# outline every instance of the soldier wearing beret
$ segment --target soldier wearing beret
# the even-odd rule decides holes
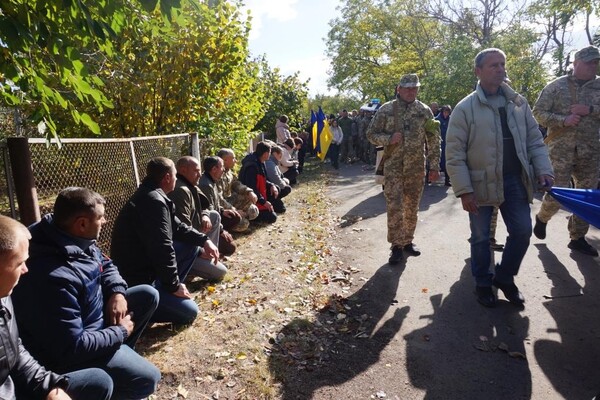
[[[600,116],[600,77],[596,76],[600,58],[598,47],[588,46],[576,52],[572,73],[552,81],[541,92],[533,110],[534,115],[540,124],[548,128],[547,142],[550,157],[556,176],[555,186],[568,188],[572,178],[576,188],[595,189],[598,185],[600,161],[600,143],[599,138]],[[568,228],[570,237],[569,248],[587,255],[598,256],[598,251],[584,239],[590,224],[573,214],[569,219]],[[559,208],[559,203],[546,193],[541,208],[536,217],[534,233],[540,240],[546,238],[546,225]]]
[[[402,260],[404,254],[418,256],[420,252],[413,242],[419,204],[422,195],[425,170],[425,143],[429,149],[427,157],[432,169],[429,174],[430,181],[438,180],[439,175],[440,141],[439,121],[434,120],[432,112],[428,106],[416,99],[420,84],[417,74],[407,74],[402,77],[396,89],[396,99],[382,105],[375,115],[367,130],[366,136],[370,142],[377,146],[384,146],[383,158],[380,164],[385,179],[384,194],[387,206],[388,233],[387,238],[392,247],[389,264],[394,265]]]

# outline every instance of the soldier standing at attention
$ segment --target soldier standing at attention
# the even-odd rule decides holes
[[[599,48],[593,46],[589,46],[580,50],[575,54],[572,74],[561,77],[548,84],[541,92],[533,110],[534,115],[539,123],[548,128],[547,142],[550,157],[556,176],[556,187],[568,187],[572,177],[576,188],[595,189],[598,185],[600,161],[600,144],[599,137],[600,115],[600,77],[596,75],[600,58]],[[584,239],[590,224],[573,214],[569,219],[568,228],[570,237],[569,248],[591,256],[598,256],[598,251]],[[550,195],[546,194],[539,212],[536,217],[534,235],[540,239],[546,239],[546,224],[558,210],[560,206]]]
[[[428,176],[431,181],[437,180],[439,176],[440,142],[439,122],[433,119],[433,114],[428,106],[416,99],[420,84],[417,74],[407,74],[402,77],[396,89],[396,99],[381,106],[367,130],[366,136],[372,144],[385,147],[382,161],[385,181],[384,195],[386,199],[388,228],[387,238],[392,247],[389,264],[396,265],[403,259],[403,251],[409,255],[417,256],[421,254],[413,242],[418,209],[423,190],[423,183],[425,172],[425,143],[429,149],[428,160],[433,167]]]

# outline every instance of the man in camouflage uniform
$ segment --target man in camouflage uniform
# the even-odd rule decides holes
[[[256,205],[258,199],[252,189],[242,184],[234,177],[233,168],[237,162],[233,150],[228,148],[223,148],[219,150],[217,155],[223,160],[224,172],[220,180],[215,183],[221,197],[221,202],[225,209],[235,209],[240,214],[241,220],[232,230],[236,232],[242,232],[248,229],[250,221],[257,218],[259,211]]]
[[[600,116],[600,77],[596,75],[600,58],[600,53],[597,47],[589,46],[578,51],[575,55],[572,74],[561,77],[548,84],[541,92],[533,111],[534,115],[539,123],[548,128],[547,143],[551,160],[556,176],[556,187],[568,187],[572,177],[576,188],[595,189],[598,184],[600,161],[600,143],[599,138]],[[585,240],[585,235],[588,231],[589,224],[573,214],[569,219],[568,228],[570,237],[569,248],[591,256],[598,256],[598,251]],[[541,208],[536,217],[534,233],[540,240],[546,238],[546,225],[551,218],[560,208],[559,203],[549,195],[545,194]]]
[[[402,77],[396,91],[396,99],[386,103],[380,107],[368,128],[366,135],[370,142],[379,146],[384,146],[383,169],[385,180],[384,194],[387,204],[388,240],[393,247],[388,264],[395,265],[403,259],[403,252],[417,257],[420,253],[413,243],[414,233],[416,226],[418,209],[423,190],[423,182],[425,171],[425,143],[429,149],[428,159],[433,167],[430,173],[430,180],[436,180],[439,176],[440,142],[439,122],[433,120],[433,114],[428,106],[416,99],[420,84],[417,74],[407,74]]]

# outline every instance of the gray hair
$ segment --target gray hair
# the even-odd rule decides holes
[[[487,55],[491,54],[492,53],[498,53],[502,55],[506,60],[506,54],[501,50],[497,48],[488,48],[479,52],[476,56],[474,61],[475,67],[476,68],[481,68]]]
[[[27,228],[19,222],[6,216],[0,215],[0,256],[4,256],[11,253],[23,239],[29,240],[31,236]]]

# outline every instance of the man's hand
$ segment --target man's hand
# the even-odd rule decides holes
[[[467,193],[460,196],[463,207],[464,210],[468,212],[472,213],[476,215],[478,214],[478,206],[474,193]]]
[[[271,195],[275,198],[277,198],[279,193],[279,191],[277,187],[278,186],[273,185],[272,187],[271,185]]]
[[[428,176],[428,181],[430,182],[434,182],[438,180],[440,176],[440,175],[439,171],[435,170],[430,170]]]
[[[590,107],[589,105],[579,104],[573,104],[575,105],[571,105],[570,112],[577,115],[581,116],[585,116],[589,114],[590,112]]]
[[[204,243],[203,250],[203,257],[212,261],[216,265],[220,257],[218,247],[209,239]],[[221,234],[225,240],[229,242],[233,240],[231,236],[227,231],[223,231]]]
[[[256,194],[252,191],[253,192],[249,192],[248,195],[249,198],[252,202],[255,205],[258,200],[258,198]]]
[[[573,126],[577,126],[580,121],[581,118],[580,115],[575,114],[571,114],[565,118],[564,122],[564,126],[567,127]]]
[[[554,179],[552,176],[548,175],[542,175],[538,177],[539,189],[545,191],[549,191],[551,190],[553,185],[554,185]]]
[[[392,145],[397,144],[401,144],[403,141],[403,133],[401,132],[395,132],[391,137],[389,144]]]
[[[105,307],[106,311],[106,318],[108,325],[113,326],[119,324],[121,320],[127,315],[127,302],[124,295],[120,293],[114,293],[108,300]]]
[[[131,335],[135,325],[131,318],[132,318],[132,314],[130,313],[124,317],[120,320],[119,325],[123,326],[127,331],[129,336],[130,335]]]
[[[232,218],[240,217],[239,213],[234,209],[227,209],[223,210],[223,216],[227,217]]]
[[[65,392],[61,389],[59,388],[55,388],[50,391],[46,397],[46,400],[71,400],[72,398]]]
[[[269,212],[273,212],[274,210],[274,209],[272,205],[269,201],[266,201],[264,205],[265,205],[265,206]]]
[[[201,219],[201,230],[204,234],[205,233],[209,232],[212,228],[212,224],[209,217],[205,215],[203,215]]]
[[[175,295],[177,297],[190,299],[192,297],[184,283],[180,283],[178,289],[172,294]]]

